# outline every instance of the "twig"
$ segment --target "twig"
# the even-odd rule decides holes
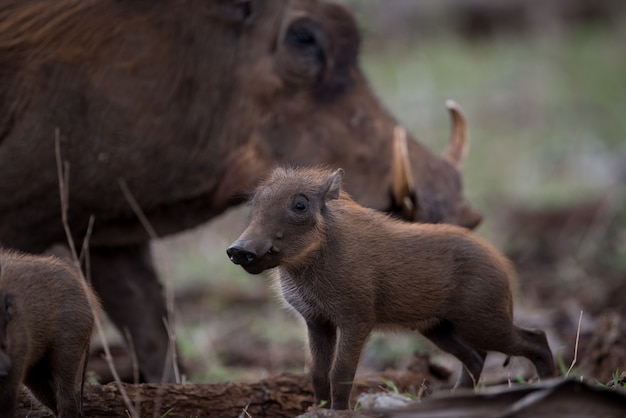
[[[176,338],[173,329],[168,319],[169,318],[163,318],[163,322],[170,341],[167,352],[165,365],[166,364],[171,361],[174,366],[175,375],[175,379],[177,383],[182,383],[180,375],[177,367],[178,361],[177,362]],[[164,381],[166,377],[164,372],[163,381]]]
[[[83,243],[80,256],[79,257],[79,264],[84,260],[85,264],[86,278],[88,283],[92,284],[91,275],[91,268],[89,248],[89,242],[92,232],[95,219],[94,215],[90,215],[87,231]],[[139,378],[138,363],[132,339],[127,329],[124,330],[129,346],[131,361],[133,368],[134,383],[139,383]],[[136,410],[140,410],[140,398],[137,394],[134,404]],[[135,414],[134,418],[139,418],[139,416]],[[105,360],[106,358],[106,348],[105,350]]]
[[[175,333],[172,325],[174,317],[174,299],[173,286],[171,282],[171,274],[167,273],[165,281],[166,309],[167,318],[163,318],[169,341],[161,382],[162,384],[167,380],[169,373],[169,368],[166,366],[171,362],[173,369],[175,382],[180,384],[181,380],[177,362],[176,339]],[[152,241],[158,243],[159,237],[157,233],[128,187],[124,179],[119,178],[118,181],[123,194]],[[154,415],[155,418],[159,417],[159,412],[162,402],[162,396],[163,390],[161,385],[157,392],[157,398],[155,402]],[[168,261],[167,253],[161,246],[157,244],[156,247],[162,259]]]
[[[135,384],[139,384],[139,374],[138,361],[133,340],[132,335],[126,326],[124,329],[124,334],[128,344],[129,352],[131,359],[132,368],[133,376],[133,381]]]
[[[132,335],[126,326],[124,329],[124,334],[128,345],[132,368],[133,376],[133,382],[136,384],[140,383],[139,380],[139,371],[137,354],[135,350],[134,341]],[[139,407],[141,400],[140,394],[137,392],[134,401],[135,406],[139,409]]]
[[[75,262],[77,258],[76,255],[77,254],[74,242],[69,228],[67,215],[68,211],[69,197],[69,173],[70,167],[68,162],[62,162],[60,147],[60,132],[57,127],[55,130],[55,150],[59,188],[61,209],[61,215],[63,224],[71,254],[74,258]],[[80,270],[80,264],[79,266],[79,272]]]
[[[242,410],[238,418],[252,418],[252,417],[248,411],[248,409],[250,404],[248,403]]]
[[[87,280],[82,271],[80,261],[76,251],[74,240],[68,222],[69,188],[69,171],[70,167],[68,162],[63,162],[61,157],[60,142],[60,132],[57,127],[55,130],[55,151],[61,206],[61,214],[63,226],[66,237],[76,269],[81,279],[81,284],[86,294],[90,294],[91,290],[89,289]],[[105,354],[105,358],[117,385],[126,406],[133,417],[139,417],[128,396],[122,384],[114,364],[107,341],[104,334],[99,314],[99,309],[89,297],[88,299],[94,318],[94,324],[101,340]],[[85,236],[84,245],[88,245],[89,240],[89,236]],[[90,225],[87,233],[91,233],[92,222],[90,218]]]
[[[152,241],[157,243],[156,248],[163,260],[168,261],[167,252],[158,244],[159,236],[131,192],[124,179],[120,178],[118,181],[123,194]],[[174,317],[174,297],[170,274],[166,274],[165,286],[166,290],[166,299],[167,323],[171,325],[166,328],[168,333],[169,343],[168,351],[172,349],[172,364],[175,376],[174,377],[177,384],[181,381],[177,362],[174,360],[177,358],[176,351],[176,336],[172,325]],[[166,367],[162,377],[162,383],[164,382],[168,372]]]
[[[428,389],[426,385],[426,379],[424,378],[420,385],[420,387],[416,396],[418,402],[421,402],[424,392]]]
[[[85,269],[87,278],[89,283],[91,283],[90,262],[89,251],[89,241],[92,234],[94,222],[95,222],[95,217],[92,213],[89,218],[87,230],[85,234],[85,238],[83,240],[83,244],[81,248],[81,252],[77,261],[81,264],[85,261]]]
[[[577,361],[577,358],[578,350],[580,333],[583,314],[583,310],[581,310],[578,325],[576,338],[575,347],[574,357],[570,366],[565,375],[565,377],[568,377],[573,368]]]

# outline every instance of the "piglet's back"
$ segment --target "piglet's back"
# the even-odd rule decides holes
[[[425,266],[435,259],[452,261],[449,265],[458,271],[459,266],[480,270],[488,267],[497,270],[512,284],[515,280],[515,274],[511,262],[489,243],[466,229],[455,225],[411,223],[393,218],[389,215],[357,205],[346,193],[342,192],[339,199],[329,202],[328,207],[331,214],[328,219],[330,229],[352,248],[359,249],[353,253],[371,262],[383,258],[387,262],[393,260],[406,264],[415,264]],[[439,275],[445,271],[445,265],[438,265]]]
[[[31,332],[38,332],[42,336],[49,333],[56,332],[56,328],[46,325],[62,320],[66,323],[71,323],[74,316],[81,318],[74,324],[87,323],[93,323],[84,319],[93,317],[90,303],[95,307],[100,306],[93,293],[79,281],[83,280],[72,266],[54,257],[42,257],[8,251],[2,251],[0,255],[0,292],[15,294],[14,302],[22,313],[25,309],[32,313],[21,317]],[[46,318],[43,324],[41,318]]]

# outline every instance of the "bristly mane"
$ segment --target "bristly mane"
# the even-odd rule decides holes
[[[31,100],[37,100],[43,83],[60,83],[52,77],[60,71],[70,82],[73,76],[63,69],[72,69],[89,77],[91,83],[98,83],[100,73],[119,70],[126,71],[136,66],[138,78],[145,72],[163,71],[166,75],[160,78],[165,86],[159,86],[161,97],[174,93],[190,68],[197,68],[200,57],[179,46],[190,46],[206,42],[213,25],[207,23],[206,19],[213,17],[214,6],[210,3],[197,3],[202,10],[197,10],[185,2],[171,2],[164,0],[138,0],[122,1],[100,0],[0,0],[0,142],[7,136]],[[144,58],[150,59],[147,66]]]
[[[92,63],[100,51],[111,43],[115,33],[131,25],[139,28],[141,15],[134,13],[124,13],[130,7],[105,1],[89,0],[0,0],[0,141],[9,134],[18,117],[31,99],[37,95],[38,84],[41,80],[41,68],[48,62],[61,62],[76,66]]]
[[[201,31],[206,25],[206,17],[214,18],[220,15],[217,6],[210,2],[198,2],[195,8],[193,2],[172,2],[164,0],[128,0],[124,1],[102,0],[0,0],[0,63],[8,62],[15,58],[42,59],[52,57],[69,59],[78,57],[91,56],[122,32],[131,35],[153,25],[168,26],[175,28],[169,35],[186,38],[187,43],[193,42],[187,35]]]
[[[52,1],[30,0],[3,0],[0,9],[0,63],[14,59],[43,59],[52,56],[63,56],[69,58],[80,52],[75,46],[80,45],[83,53],[95,50],[110,37],[115,27],[127,24],[126,19],[119,15],[123,8],[115,7],[103,1],[89,0],[58,0]]]

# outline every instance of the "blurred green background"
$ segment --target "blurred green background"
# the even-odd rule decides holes
[[[449,121],[444,102],[452,98],[463,107],[470,127],[471,147],[464,169],[465,191],[473,205],[485,214],[485,222],[476,230],[506,252],[511,240],[527,230],[526,224],[512,225],[509,215],[511,208],[532,212],[555,208],[572,208],[590,201],[609,201],[601,231],[595,234],[586,264],[575,264],[583,269],[582,282],[575,282],[581,274],[552,267],[561,266],[562,258],[550,262],[549,271],[558,271],[547,290],[553,290],[565,283],[556,299],[566,299],[595,279],[597,260],[620,280],[626,270],[626,237],[623,208],[626,173],[626,19],[622,2],[598,1],[599,11],[573,13],[583,0],[507,2],[483,0],[407,1],[343,1],[356,14],[363,37],[361,65],[377,95],[401,123],[433,151],[442,152],[448,139]],[[225,249],[242,231],[246,208],[237,208],[201,229],[164,240],[156,245],[158,264],[177,294],[178,338],[191,381],[204,382],[249,378],[255,379],[286,370],[302,370],[304,362],[304,326],[283,310],[268,288],[268,277],[250,276],[227,260]],[[364,358],[377,358],[381,367],[401,364],[385,358],[424,347],[423,342],[416,338],[372,343]],[[566,248],[568,263],[579,247]],[[515,5],[512,11],[502,11],[502,3]],[[535,303],[539,306],[549,304],[549,298]],[[498,10],[490,22],[490,7]],[[530,247],[539,238],[529,236]],[[556,11],[559,4],[566,12]]]

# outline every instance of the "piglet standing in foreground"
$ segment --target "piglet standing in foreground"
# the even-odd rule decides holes
[[[84,375],[84,368],[94,321],[92,306],[99,307],[98,302],[88,285],[81,283],[82,278],[67,264],[53,257],[43,257],[0,251],[0,418],[14,417],[21,381],[25,384],[36,398],[60,417],[74,418],[82,415],[80,394]]]
[[[393,219],[379,212],[359,206],[341,189],[343,170],[287,169],[278,168],[259,187],[252,201],[248,227],[227,251],[231,260],[253,275],[274,267],[277,286],[287,304],[303,317],[307,325],[312,361],[311,370],[316,403],[330,399],[332,409],[346,409],[360,355],[368,337],[373,330],[404,328],[419,331],[443,350],[455,355],[464,365],[457,387],[471,387],[479,379],[487,351],[499,351],[512,356],[525,356],[533,362],[541,378],[555,375],[553,359],[544,332],[521,329],[512,323],[513,312],[512,287],[514,273],[509,262],[491,246],[461,227],[439,224],[412,224]]]

